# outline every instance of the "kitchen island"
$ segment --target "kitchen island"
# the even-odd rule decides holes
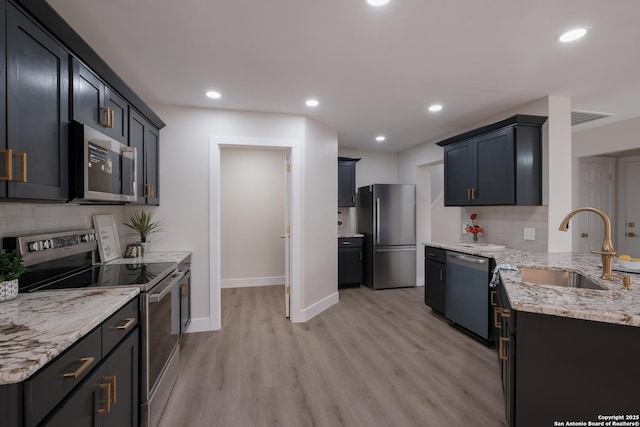
[[[509,249],[495,250],[478,245],[447,244],[430,242],[427,246],[495,259],[496,264],[509,264],[520,268],[562,270],[581,274],[603,289],[586,289],[527,282],[518,271],[500,269],[501,279],[491,291],[489,319],[493,327],[505,399],[505,414],[509,427],[532,427],[562,425],[600,425],[603,416],[619,416],[618,420],[631,422],[623,425],[640,425],[640,410],[637,387],[640,382],[640,366],[637,362],[640,345],[640,276],[632,274],[630,289],[623,287],[621,278],[611,281],[601,279],[600,257],[596,255],[565,253],[543,253]]]

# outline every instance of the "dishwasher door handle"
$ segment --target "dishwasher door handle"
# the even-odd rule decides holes
[[[453,254],[449,254],[450,257],[458,259],[462,261],[469,262],[477,264],[485,264],[487,263],[487,259],[472,257],[463,255]]]

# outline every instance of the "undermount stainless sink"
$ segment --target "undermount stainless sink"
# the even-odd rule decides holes
[[[527,282],[544,285],[552,285],[566,287],[602,290],[607,290],[607,288],[595,283],[588,278],[578,273],[564,270],[542,269],[520,267],[521,280]]]

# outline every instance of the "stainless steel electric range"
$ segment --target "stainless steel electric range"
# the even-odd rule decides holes
[[[20,278],[20,292],[33,292],[94,287],[134,286],[140,287],[141,364],[140,369],[141,425],[156,427],[179,373],[180,295],[180,284],[184,273],[175,262],[147,263],[137,259],[129,264],[94,264],[97,248],[96,235],[94,229],[86,229],[3,239],[3,247],[9,250],[18,249],[30,271]]]

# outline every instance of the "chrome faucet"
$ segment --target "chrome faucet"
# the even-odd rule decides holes
[[[598,209],[590,207],[581,207],[573,210],[567,214],[560,224],[559,230],[566,232],[568,228],[569,221],[574,215],[580,212],[591,212],[600,216],[604,223],[604,237],[601,251],[591,251],[591,253],[597,254],[601,254],[602,262],[603,265],[602,278],[608,280],[613,280],[618,276],[613,274],[612,273],[612,267],[613,259],[617,254],[617,253],[613,246],[611,239],[611,223],[609,218],[606,213]]]

